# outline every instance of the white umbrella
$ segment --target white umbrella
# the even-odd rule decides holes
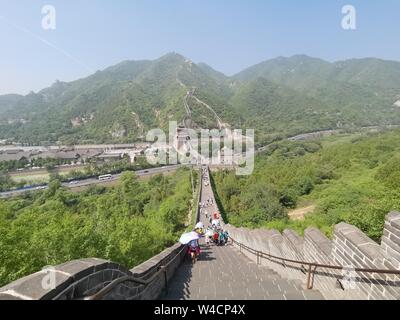
[[[189,232],[191,233],[186,233],[182,235],[179,241],[181,244],[186,245],[189,243],[194,240],[197,240],[201,237],[195,232]]]
[[[201,222],[200,222],[196,224],[195,229],[203,229],[204,228],[204,224]]]
[[[212,225],[219,226],[220,224],[220,220],[216,219],[212,221]]]

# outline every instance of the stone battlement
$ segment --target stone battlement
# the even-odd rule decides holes
[[[166,286],[166,282],[172,277],[184,258],[186,252],[181,244],[177,244],[129,271],[122,266],[109,261],[94,258],[71,261],[36,273],[20,279],[0,289],[0,300],[82,300],[90,297],[109,285],[115,280],[123,278],[127,280],[117,284],[106,294],[101,298],[107,300],[150,300],[158,298]],[[132,280],[145,281],[153,277],[155,278],[148,286]],[[163,267],[163,273],[159,272]]]
[[[320,267],[315,270],[313,278],[313,288],[318,290],[328,299],[368,299],[372,300],[395,299],[400,299],[400,275],[382,274],[362,272],[356,272],[357,268],[368,269],[399,270],[400,262],[400,213],[392,212],[386,218],[384,234],[380,245],[372,240],[356,227],[345,223],[341,223],[335,226],[334,237],[330,240],[316,228],[309,228],[305,230],[304,237],[300,237],[294,230],[285,230],[282,234],[275,230],[252,230],[226,225],[232,238],[239,243],[265,254],[276,257],[303,262],[320,264],[326,266],[343,266],[344,270],[338,270]],[[305,281],[308,267],[303,265],[266,257],[260,259],[253,253],[240,247],[239,244],[234,244],[246,255],[251,259],[269,267],[288,279],[297,279]]]

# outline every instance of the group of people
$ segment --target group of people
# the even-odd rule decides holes
[[[201,203],[199,204],[201,209],[205,209],[214,205],[214,200],[211,198],[210,198],[205,201],[207,202]]]
[[[209,212],[209,211],[206,209],[213,206],[214,204],[214,200],[210,198],[204,203],[200,203],[200,210],[201,214],[202,214],[207,218],[205,219],[211,223],[214,218]]]
[[[202,238],[205,238],[205,243],[208,248],[212,243],[218,246],[223,246],[227,245],[229,239],[229,235],[228,231],[224,230],[221,226],[218,213],[215,213],[213,217],[218,219],[212,220],[211,226],[205,228],[203,223],[199,222],[196,226],[193,232],[197,236],[192,240],[188,244],[188,252],[191,257],[193,263],[195,263],[200,255],[201,251],[199,240]]]
[[[211,242],[218,246],[225,246],[228,242],[229,237],[229,233],[228,232],[223,230],[220,226],[214,226],[207,228],[205,235],[205,241],[207,246],[209,246]]]
[[[210,246],[213,243],[218,246],[224,246],[228,243],[229,237],[229,233],[222,228],[221,223],[221,217],[218,212],[210,213],[209,210],[212,212],[213,208],[214,210],[215,200],[211,197],[205,201],[199,203],[201,215],[204,215],[206,221],[209,221],[210,226],[206,228],[202,222],[198,223],[192,233],[195,238],[188,243],[188,252],[192,259],[193,263],[195,263],[200,254],[201,250],[200,248],[199,239],[205,238],[206,246]],[[203,181],[205,186],[209,186],[210,180],[209,182],[208,169],[203,167]]]

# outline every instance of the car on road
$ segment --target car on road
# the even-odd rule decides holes
[[[78,184],[78,181],[71,181],[70,180],[69,185],[74,185]]]

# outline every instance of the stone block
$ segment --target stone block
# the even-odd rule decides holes
[[[395,227],[400,228],[400,212],[390,212],[386,217],[386,221],[390,222],[389,223],[394,225]]]
[[[6,291],[14,291],[15,293],[33,300],[46,300],[54,298],[58,293],[66,289],[70,285],[73,283],[72,278],[68,275],[60,272],[54,271],[43,271],[35,273],[26,277],[20,279],[2,288],[0,293]],[[54,276],[55,282],[55,289],[51,288],[47,288],[47,283],[46,279],[53,278]]]
[[[332,251],[332,242],[319,230],[315,228],[307,228],[305,231],[305,241],[307,242],[311,242],[317,250],[317,254],[322,254],[326,256],[330,255]]]
[[[98,259],[81,259],[67,262],[63,264],[57,266],[54,268],[58,271],[68,274],[75,280],[85,277],[91,274],[96,271],[96,266],[98,270],[102,268],[106,268],[109,261]]]

